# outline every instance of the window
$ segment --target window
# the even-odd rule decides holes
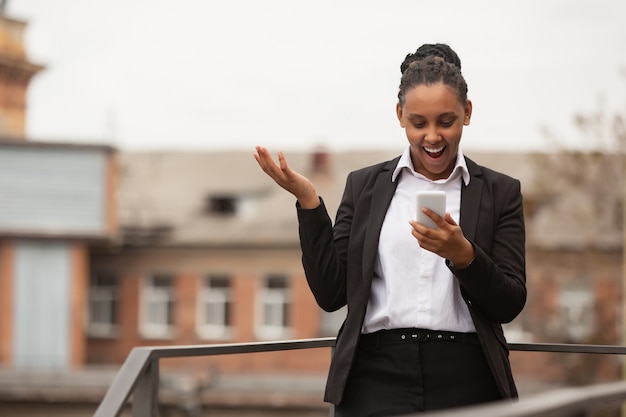
[[[231,337],[232,313],[232,297],[231,278],[227,275],[221,274],[207,276],[202,283],[202,287],[198,295],[198,332],[201,337],[208,339],[225,339]]]
[[[174,295],[173,276],[169,274],[158,273],[152,275],[147,279],[143,294],[141,330],[144,337],[153,338],[167,338],[172,337],[174,322],[173,314],[174,308]]]
[[[560,298],[560,313],[562,332],[568,343],[583,343],[593,333],[595,317],[594,316],[594,294],[590,289],[583,285],[579,285],[575,283],[568,283],[561,289]]]
[[[290,314],[291,300],[290,290],[288,286],[288,279],[282,275],[270,275],[264,281],[262,290],[260,291],[257,304],[259,309],[257,328],[258,337],[264,339],[273,339],[289,336],[290,324]]]
[[[217,215],[223,216],[227,216],[236,214],[237,208],[237,202],[235,196],[227,195],[212,195],[207,197],[207,211],[212,214]]]
[[[109,272],[97,272],[91,276],[89,291],[89,307],[88,332],[91,336],[100,337],[111,337],[116,335],[118,323],[118,295],[119,283],[118,276]]]

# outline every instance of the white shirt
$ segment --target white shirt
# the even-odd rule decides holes
[[[412,235],[409,220],[416,218],[417,203],[416,196],[417,191],[441,190],[446,192],[446,210],[458,224],[459,220],[462,182],[469,184],[470,176],[462,153],[459,148],[454,169],[447,179],[432,181],[414,170],[408,146],[392,175],[392,181],[399,181],[382,226],[370,296],[362,329],[364,333],[371,333],[382,329],[405,328],[417,328],[463,332],[476,332],[468,309],[461,296],[458,282],[445,264],[445,259],[420,247],[417,241]]]

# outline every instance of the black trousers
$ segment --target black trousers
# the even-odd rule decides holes
[[[433,338],[423,341],[413,341],[410,336],[389,344],[389,331],[383,331],[385,338],[378,340],[376,336],[362,337],[349,375],[342,402],[335,407],[335,417],[377,417],[390,416],[462,406],[500,400],[501,396],[486,362],[482,349],[478,343],[462,340],[458,337],[439,339]]]

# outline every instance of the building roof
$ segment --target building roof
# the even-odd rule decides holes
[[[262,172],[250,152],[208,152],[120,152],[119,157],[119,218],[126,244],[144,245],[239,246],[271,245],[289,246],[298,244],[297,222],[294,198]],[[593,246],[604,248],[619,248],[622,240],[621,226],[594,216],[593,184],[572,183],[565,173],[547,167],[573,165],[569,155],[553,155],[549,157],[527,153],[473,153],[466,154],[478,163],[520,179],[526,208],[527,238],[529,244],[546,248]],[[324,199],[333,220],[349,171],[393,158],[402,152],[373,151],[329,153],[323,150],[309,152],[292,152],[285,154],[290,167],[311,179]],[[595,161],[589,156],[590,162],[575,162],[585,170],[590,166],[602,167],[607,161]],[[613,199],[621,200],[621,186],[616,185],[608,190]]]
[[[119,155],[120,170],[119,187],[120,224],[127,227],[142,228],[148,233],[150,228],[160,229],[167,236],[152,241],[170,245],[298,245],[295,198],[279,187],[263,173],[250,152],[127,152]],[[323,169],[313,172],[311,153],[289,153],[286,158],[292,168],[312,177],[331,214],[335,212],[339,202],[347,173],[353,169],[379,161],[381,157],[396,156],[377,153],[349,154],[333,154],[329,164]],[[211,208],[212,199],[231,199],[235,207],[235,214],[214,212]]]

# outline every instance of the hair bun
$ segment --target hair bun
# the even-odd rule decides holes
[[[438,43],[436,44],[424,44],[417,49],[415,53],[411,53],[407,54],[400,67],[402,74],[409,67],[411,63],[429,57],[438,57],[449,63],[454,65],[461,69],[461,63],[460,59],[454,50],[447,44]]]

